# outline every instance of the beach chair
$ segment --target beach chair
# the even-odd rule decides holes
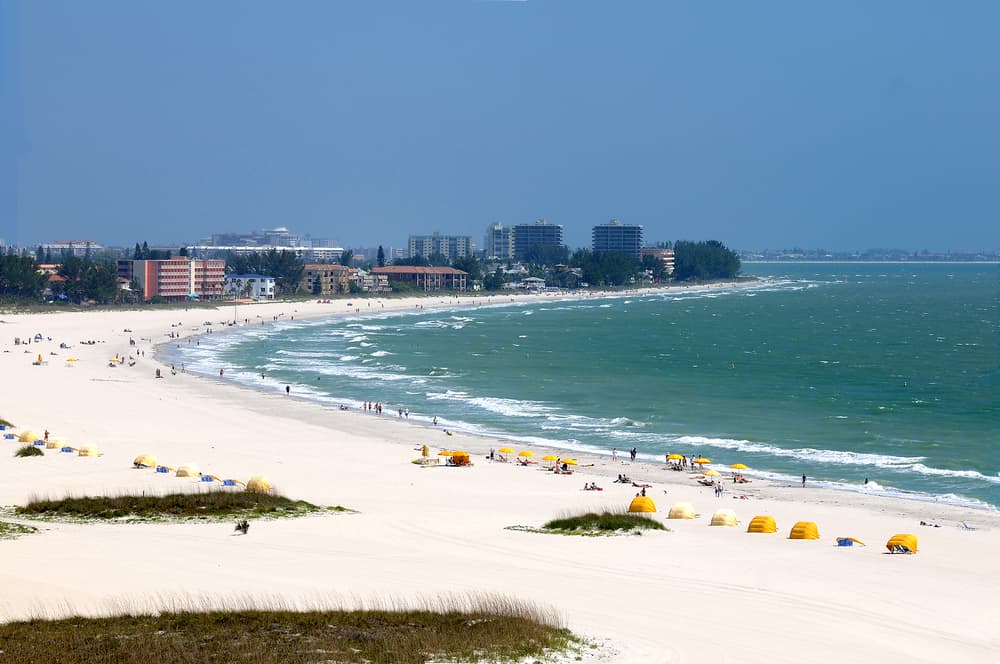
[[[964,521],[960,522],[962,530],[973,531],[977,530],[977,528],[968,525],[967,522]]]
[[[73,447],[65,446],[60,449],[60,452],[65,453],[73,453],[76,451]]]
[[[167,467],[163,466],[157,466],[155,470],[155,472],[160,473],[169,473],[170,471]]]
[[[200,481],[203,482],[212,482],[214,481],[212,477],[208,475],[201,475],[200,477]]]

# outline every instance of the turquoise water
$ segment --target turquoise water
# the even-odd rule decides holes
[[[225,365],[226,376],[250,385],[282,391],[289,382],[295,395],[354,406],[365,400],[382,401],[389,414],[404,406],[417,421],[437,416],[442,426],[509,437],[524,446],[533,443],[607,453],[636,447],[643,458],[662,460],[666,452],[706,455],[721,465],[745,462],[756,475],[791,479],[805,473],[817,483],[847,489],[996,508],[1000,503],[1000,471],[997,391],[1000,375],[1000,266],[964,264],[748,264],[743,273],[767,278],[767,282],[752,289],[609,298],[427,311],[324,322],[291,322],[202,339],[201,345],[179,350],[188,368],[214,374]]]

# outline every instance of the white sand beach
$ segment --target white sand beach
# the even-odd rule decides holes
[[[580,457],[576,474],[566,476],[486,459],[487,451],[504,443],[404,422],[388,412],[380,417],[326,406],[280,393],[247,389],[217,378],[175,373],[152,356],[155,345],[203,333],[208,319],[219,334],[235,316],[232,305],[217,309],[0,314],[0,416],[25,429],[65,439],[69,445],[97,444],[102,456],[89,458],[48,449],[45,457],[14,458],[17,442],[0,438],[0,505],[22,504],[32,496],[205,489],[212,484],[132,468],[133,457],[146,453],[171,466],[195,462],[202,472],[245,480],[262,473],[287,497],[349,508],[357,513],[253,522],[248,536],[233,536],[232,524],[76,524],[41,521],[39,533],[0,542],[0,621],[71,612],[99,613],[124,605],[153,605],[176,596],[221,602],[247,596],[278,598],[287,605],[431,597],[444,593],[502,593],[556,608],[570,629],[599,645],[588,661],[652,663],[681,662],[966,662],[1000,662],[1000,515],[989,511],[756,481],[721,496],[663,465]],[[624,508],[639,489],[611,481],[621,472],[646,483],[662,521],[673,502],[691,501],[699,515],[695,520],[667,520],[671,532],[623,537],[552,536],[504,529],[513,525],[537,526],[564,513],[604,507]],[[252,321],[329,316],[377,309],[336,300],[240,306],[238,316]],[[471,468],[419,467],[411,463],[421,443],[472,451]],[[883,545],[896,532],[919,536],[917,555],[889,555]],[[387,299],[378,311],[455,303],[446,298]],[[788,540],[788,530],[800,519],[818,523],[821,540]],[[745,525],[756,514],[775,516],[777,534],[748,534]],[[735,509],[741,526],[708,527],[710,516],[718,507]],[[837,536],[853,536],[868,546],[837,547]],[[136,356],[137,361],[110,367],[108,358]],[[14,346],[38,332],[43,342]],[[605,490],[582,491],[589,480]]]

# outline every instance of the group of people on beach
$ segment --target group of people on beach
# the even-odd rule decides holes
[[[363,411],[369,413],[373,412],[379,416],[382,412],[382,406],[381,402],[363,401]]]

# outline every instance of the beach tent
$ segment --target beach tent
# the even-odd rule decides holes
[[[694,519],[696,515],[694,507],[690,503],[684,502],[677,502],[670,509],[667,518],[670,519]]]
[[[777,529],[775,519],[770,516],[766,516],[758,515],[753,518],[750,523],[747,530],[748,533],[775,533]]]
[[[91,444],[87,444],[82,446],[78,451],[78,456],[95,457],[100,456],[99,451],[96,445]]]
[[[789,539],[819,539],[819,534],[817,525],[813,522],[801,521],[795,524],[792,528],[789,535]]]
[[[258,475],[250,478],[246,484],[246,490],[250,492],[257,493],[267,494],[271,492],[271,485],[270,481],[267,477]]]
[[[25,430],[20,434],[18,438],[19,442],[25,442],[32,443],[36,440],[42,439],[42,436],[38,435],[35,431],[31,430]]]
[[[451,455],[452,464],[461,466],[470,465],[470,454],[466,451],[454,451]]]
[[[628,512],[633,513],[652,513],[656,512],[656,508],[655,504],[651,498],[647,496],[636,496],[631,502],[628,509]]]
[[[716,510],[711,519],[710,526],[736,526],[738,522],[735,512],[732,509],[723,509]]]
[[[888,540],[886,546],[889,551],[893,553],[909,553],[913,554],[917,552],[918,538],[912,534],[896,534]]]
[[[138,455],[134,460],[133,465],[136,468],[155,468],[157,464],[157,460],[152,455]]]
[[[200,473],[196,464],[191,463],[187,464],[184,464],[178,467],[175,473],[176,477],[200,477]]]

